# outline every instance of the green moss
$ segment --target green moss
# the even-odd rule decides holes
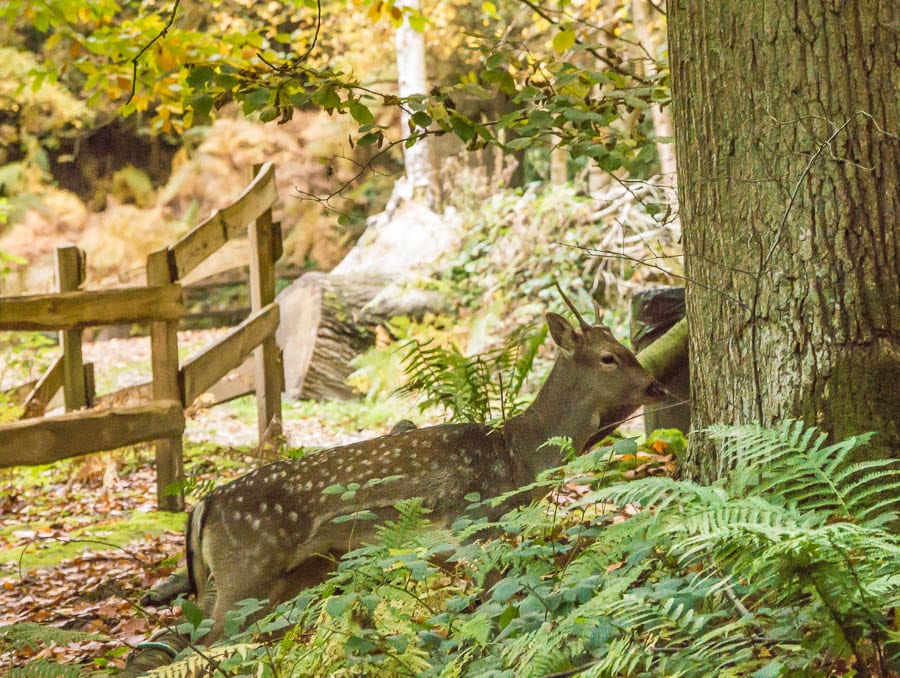
[[[22,571],[54,565],[82,554],[85,550],[93,552],[109,550],[116,547],[127,547],[129,543],[143,538],[147,535],[158,535],[171,530],[183,530],[185,521],[184,514],[160,512],[136,513],[127,518],[103,520],[87,527],[73,529],[66,537],[72,541],[51,540],[38,541],[28,546],[0,551],[0,563],[16,562],[20,564]],[[40,529],[49,526],[49,522],[29,524],[29,529]]]

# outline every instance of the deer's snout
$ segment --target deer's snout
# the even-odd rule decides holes
[[[654,380],[649,384],[645,390],[645,403],[649,403],[658,402],[668,397],[669,393],[665,387],[657,381]]]

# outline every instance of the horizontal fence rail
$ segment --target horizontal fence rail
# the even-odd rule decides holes
[[[0,467],[46,464],[71,457],[128,446],[182,433],[185,423],[181,401],[152,401],[148,403],[125,408],[79,411],[37,420],[25,420],[3,426],[0,432]]]
[[[264,431],[276,437],[280,433],[282,369],[274,335],[280,320],[280,309],[274,301],[274,264],[282,252],[280,225],[272,222],[272,207],[278,197],[273,166],[269,162],[256,169],[253,180],[237,199],[202,222],[174,244],[150,254],[147,263],[147,287],[79,291],[86,269],[84,253],[73,245],[57,248],[57,293],[0,298],[0,331],[60,331],[63,353],[39,379],[3,394],[23,405],[22,421],[0,425],[0,468],[51,463],[66,458],[152,441],[156,441],[157,498],[160,509],[178,511],[184,508],[183,493],[167,493],[164,488],[183,479],[182,440],[185,427],[184,412],[201,394],[217,387],[227,374],[253,357],[261,449]],[[250,315],[228,334],[179,366],[177,322],[186,314],[181,279],[227,241],[246,237],[250,251]],[[92,365],[81,362],[81,330],[88,326],[150,322],[152,380],[95,398]],[[65,391],[66,414],[42,417],[44,411],[61,388]],[[102,408],[83,409],[96,401]]]
[[[98,325],[123,324],[152,320],[177,320],[185,313],[181,286],[175,283],[163,286],[68,292],[0,298],[0,330],[42,331],[72,329]]]

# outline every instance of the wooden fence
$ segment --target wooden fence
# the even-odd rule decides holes
[[[184,494],[165,495],[164,488],[183,479],[182,439],[185,427],[184,408],[253,354],[260,438],[279,432],[283,371],[274,336],[280,317],[275,298],[275,263],[282,253],[281,226],[272,222],[272,207],[277,199],[274,167],[269,163],[257,168],[253,180],[236,200],[201,223],[177,242],[148,256],[146,268],[147,287],[94,290],[78,290],[85,280],[85,253],[72,245],[57,249],[58,293],[0,298],[0,331],[60,331],[61,354],[37,382],[18,389],[25,410],[22,420],[0,426],[0,468],[50,463],[65,458],[156,440],[157,497],[160,510],[183,511]],[[177,330],[179,319],[186,315],[180,280],[228,241],[247,237],[250,249],[250,315],[227,335],[179,366]],[[95,400],[92,366],[82,361],[81,340],[84,326],[150,322],[152,381],[99,398],[100,403],[134,399],[122,396],[140,394],[150,399],[130,405],[91,408]],[[43,416],[43,410],[60,388],[64,391],[65,415]]]

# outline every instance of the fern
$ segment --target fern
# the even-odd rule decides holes
[[[39,659],[27,662],[24,666],[13,668],[6,674],[7,678],[77,678],[81,675],[79,666],[65,665],[61,665],[53,663],[46,659]]]
[[[421,395],[421,409],[438,406],[447,412],[450,420],[481,423],[509,418],[522,409],[524,404],[520,394],[531,371],[535,357],[547,334],[546,326],[531,335],[525,327],[512,332],[500,348],[467,357],[454,345],[445,348],[434,344],[433,340],[422,342],[410,340],[405,343],[403,361],[408,381],[399,391]]]
[[[111,640],[106,636],[99,634],[65,629],[29,622],[24,622],[0,627],[0,648],[27,649],[25,648],[36,649],[43,645],[64,645],[74,642],[81,642],[93,640],[103,642]]]
[[[709,432],[721,446],[727,476],[711,487],[659,477],[617,483],[610,450],[582,456],[534,484],[549,489],[566,477],[593,478],[594,488],[564,506],[539,504],[513,510],[492,524],[473,516],[461,519],[451,535],[430,529],[419,501],[398,504],[395,520],[382,527],[380,543],[347,554],[330,580],[276,611],[294,626],[282,644],[231,660],[231,671],[256,671],[260,661],[282,675],[540,676],[567,672],[584,676],[806,675],[829,672],[829,663],[844,657],[858,671],[888,677],[900,638],[890,614],[900,606],[900,538],[886,527],[895,514],[900,472],[892,461],[853,462],[853,457],[869,436],[858,436],[829,446],[820,432],[791,421],[774,431],[751,427],[715,427]],[[443,571],[425,559],[433,551],[450,555]],[[626,520],[614,506],[642,508]]]

